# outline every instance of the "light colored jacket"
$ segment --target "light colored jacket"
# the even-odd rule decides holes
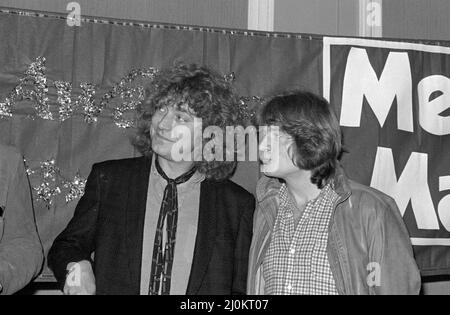
[[[359,184],[348,179],[340,168],[334,180],[334,188],[340,197],[335,204],[330,226],[327,251],[328,258],[339,295],[408,294],[414,295],[419,294],[421,286],[420,274],[414,258],[409,236],[395,201],[386,195],[374,189]],[[253,239],[250,252],[247,290],[250,295],[264,294],[264,279],[262,269],[262,264],[268,247],[270,243],[278,208],[278,194],[281,184],[277,179],[262,177],[257,186],[257,208],[254,216]]]
[[[25,170],[22,156],[12,148],[0,145],[0,257],[0,283],[2,287],[1,294],[13,294],[28,284],[41,270],[43,263],[43,250],[37,233],[32,206],[32,198],[29,184]]]

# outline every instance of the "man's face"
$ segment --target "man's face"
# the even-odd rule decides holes
[[[267,131],[262,132],[261,139],[259,146],[259,154],[261,165],[261,172],[270,177],[285,178],[291,174],[300,171],[298,167],[294,165],[291,152],[295,145],[293,139],[286,133],[275,127],[270,127]]]
[[[198,133],[194,133],[195,126],[194,122],[198,119],[192,112],[187,105],[182,105],[178,107],[168,105],[164,105],[157,109],[152,118],[150,133],[152,144],[152,150],[158,155],[170,161],[179,161],[179,159],[175,158],[173,148],[182,141],[185,143],[187,139],[189,144],[183,146],[183,150],[187,150],[190,152],[181,152],[184,154],[192,154],[194,147],[194,143],[202,143],[194,140],[194,138]]]

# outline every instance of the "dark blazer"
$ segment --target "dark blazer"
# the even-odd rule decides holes
[[[96,279],[96,294],[117,294],[136,295],[140,293],[141,269],[144,223],[151,159],[143,157],[112,161],[108,161],[94,165],[88,179],[84,195],[78,203],[74,216],[66,228],[56,239],[48,255],[48,263],[59,283],[64,286],[67,263],[88,260],[92,262]],[[249,251],[252,235],[252,222],[255,203],[253,195],[229,180],[221,181],[204,180],[201,185],[198,229],[191,271],[187,291],[187,295],[212,295],[245,294]],[[90,258],[95,251],[95,259]]]

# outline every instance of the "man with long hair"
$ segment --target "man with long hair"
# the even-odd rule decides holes
[[[85,193],[77,206],[74,217],[66,228],[56,239],[49,254],[49,264],[66,294],[144,294],[157,295],[180,294],[245,294],[248,265],[248,254],[251,240],[254,199],[250,193],[228,179],[236,168],[236,161],[207,160],[194,154],[202,151],[203,143],[214,139],[203,139],[201,129],[199,139],[195,122],[201,119],[203,128],[215,126],[221,129],[239,124],[240,120],[236,112],[237,99],[229,83],[221,76],[205,67],[179,64],[162,72],[155,77],[144,101],[139,108],[139,128],[135,144],[144,157],[105,162],[94,165],[87,182]],[[190,139],[178,149],[179,139]],[[179,151],[190,159],[175,158]]]
[[[363,294],[418,294],[420,289],[420,276],[413,254],[408,234],[395,201],[381,192],[357,183],[347,178],[339,162],[342,151],[341,130],[337,119],[329,103],[324,99],[311,93],[299,91],[273,98],[263,109],[261,119],[263,125],[278,126],[279,132],[265,134],[260,144],[260,157],[263,171],[266,175],[258,182],[257,193],[258,201],[254,224],[254,233],[250,256],[248,290],[249,294],[310,295]]]

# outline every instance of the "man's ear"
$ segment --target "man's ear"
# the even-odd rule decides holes
[[[287,154],[289,158],[294,164],[295,166],[296,162],[296,156],[295,152],[296,150],[296,146],[294,142],[291,142],[287,147]]]

